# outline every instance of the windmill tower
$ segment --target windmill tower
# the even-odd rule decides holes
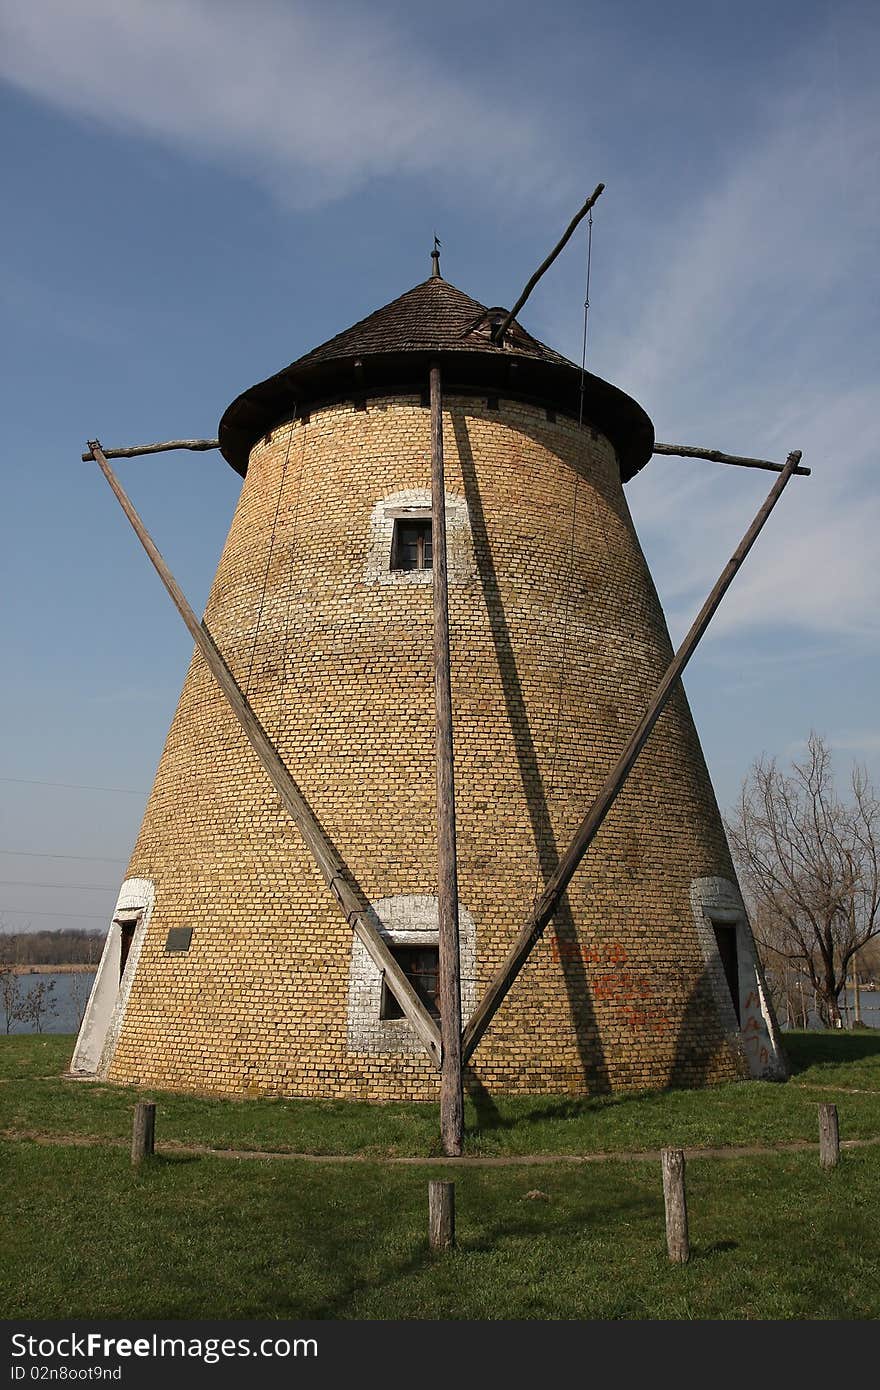
[[[622,488],[652,457],[654,428],[639,404],[442,279],[436,254],[430,278],[233,401],[220,422],[220,449],[245,482],[208,601],[204,622],[262,728],[298,785],[340,869],[320,874],[198,650],[189,670],[116,909],[72,1064],[74,1071],[167,1088],[387,1100],[436,1098],[438,1074],[369,942],[372,931],[432,1018],[438,1014],[438,890],[432,649],[431,415],[427,387],[432,366],[442,374],[462,1017],[466,1021],[646,707],[673,654],[662,612]],[[591,1093],[784,1074],[779,1039],[697,734],[681,686],[669,702],[547,930],[467,1064],[465,1083],[491,1092]],[[328,890],[339,876],[352,886],[370,931],[354,932]]]

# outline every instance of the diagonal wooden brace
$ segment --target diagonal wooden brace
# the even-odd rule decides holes
[[[380,971],[384,971],[386,981],[434,1063],[440,1066],[441,1044],[439,1030],[368,914],[345,866],[280,757],[204,623],[200,622],[167,566],[134,507],[106,459],[98,440],[87,443],[92,457],[96,460],[121,506],[281,800],[353,930]]]
[[[511,310],[507,312],[504,318],[493,331],[492,337],[497,346],[503,346],[504,336],[511,324],[523,307],[535,286],[564,248],[580,223],[600,197],[605,187],[604,183],[599,183],[581,208],[574,216],[557,244],[530,278]]]
[[[627,777],[724,595],[793,473],[797,470],[801,457],[800,451],[794,451],[789,456],[768,496],[703,606],[667,670],[646,713],[573,838],[506,957],[493,976],[481,1000],[463,1032],[462,1063],[468,1061],[556,910],[572,877],[615,801]]]

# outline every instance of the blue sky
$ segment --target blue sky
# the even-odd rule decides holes
[[[0,112],[6,212],[0,224],[0,378],[5,386],[2,533],[4,678],[0,692],[0,850],[0,886],[0,919],[9,926],[103,925],[114,901],[188,661],[189,641],[95,467],[78,462],[86,436],[111,445],[211,433],[234,395],[427,276],[433,231],[443,240],[443,274],[486,304],[510,303],[583,198],[601,178],[608,188],[596,210],[589,365],[643,402],[663,439],[779,458],[799,446],[813,478],[793,481],[693,662],[686,683],[722,808],[730,806],[753,757],[765,751],[789,761],[815,726],[832,742],[841,775],[856,757],[880,780],[877,375],[880,9],[872,3],[627,3],[427,3],[229,0],[0,0]],[[681,636],[767,490],[768,475],[657,457],[627,491],[674,635]],[[193,603],[203,605],[240,485],[217,454],[164,456],[121,465],[121,475]],[[580,236],[546,277],[522,316],[531,332],[574,358],[580,354],[584,242]]]

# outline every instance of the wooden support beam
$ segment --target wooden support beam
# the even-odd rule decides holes
[[[726,454],[719,451],[688,446],[667,444],[655,442],[653,449],[654,455],[677,456],[701,459],[744,467],[781,473],[786,465],[763,459]],[[810,476],[811,469],[799,466],[793,470],[793,474],[800,476]]]
[[[450,1181],[433,1180],[428,1183],[429,1203],[429,1246],[431,1250],[440,1252],[453,1248],[455,1244],[455,1183]]]
[[[531,277],[514,305],[491,335],[496,344],[502,345],[504,336],[512,322],[523,307],[535,286],[564,248],[577,227],[593,206],[606,187],[600,182],[581,208],[571,221],[557,244]]]
[[[689,1242],[688,1219],[685,1184],[685,1155],[681,1149],[664,1149],[661,1153],[661,1159],[668,1255],[671,1262],[686,1263],[689,1258]]]
[[[154,1153],[155,1122],[156,1106],[155,1102],[138,1102],[135,1106],[132,1132],[131,1163],[136,1166]]]
[[[826,1170],[835,1168],[839,1162],[840,1151],[838,1114],[836,1104],[822,1103],[818,1107],[820,1142],[819,1150],[820,1166]]]
[[[801,458],[800,450],[789,454],[786,464],[748,530],[719,578],[668,668],[643,718],[597,796],[528,917],[506,958],[496,971],[463,1034],[463,1063],[469,1059],[557,908],[573,875],[615,801],[630,771],[722,599],[764,525]]]
[[[438,363],[431,364],[429,378],[431,421],[432,497],[433,653],[436,714],[436,790],[438,846],[438,925],[440,1004],[440,1029],[442,1045],[440,1106],[442,1152],[448,1156],[460,1156],[463,1148],[463,1101],[461,1047],[461,1005],[458,884],[457,878],[453,735],[450,660],[441,373]]]
[[[146,445],[127,448],[109,449],[103,451],[105,458],[127,458],[150,454],[183,449],[193,451],[207,451],[219,448],[219,439],[207,439],[174,440]],[[92,461],[93,455],[90,451],[81,455],[83,462]]]
[[[386,981],[436,1066],[440,1064],[441,1048],[439,1031],[386,943],[368,915],[346,867],[274,747],[204,623],[200,622],[178,585],[103,453],[99,441],[89,441],[89,448],[121,506],[281,800],[355,934],[359,937],[377,968],[385,973]]]

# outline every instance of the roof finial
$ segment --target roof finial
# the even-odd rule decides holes
[[[434,247],[431,253],[432,265],[431,278],[442,278],[439,265],[440,249],[441,244],[435,232],[434,237]]]

